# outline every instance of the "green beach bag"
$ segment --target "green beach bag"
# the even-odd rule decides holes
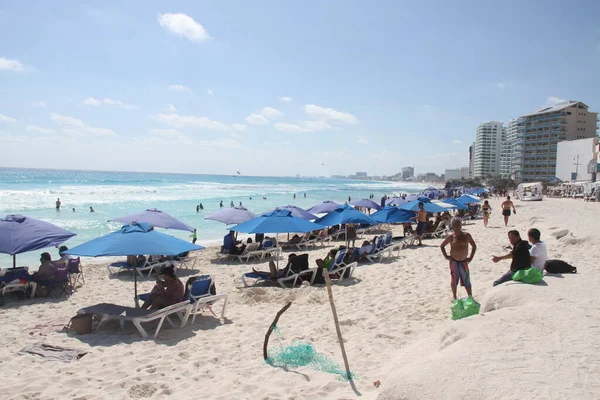
[[[536,268],[532,267],[525,270],[520,270],[514,273],[512,277],[513,281],[520,281],[524,283],[533,284],[537,283],[541,281],[543,277],[543,272]]]
[[[480,308],[480,304],[475,301],[472,297],[469,297],[465,299],[459,299],[455,300],[451,307],[452,315],[452,319],[455,320],[479,314]]]

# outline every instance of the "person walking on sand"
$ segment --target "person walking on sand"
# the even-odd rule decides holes
[[[490,205],[488,200],[485,200],[484,203],[481,208],[482,209],[483,217],[483,221],[485,228],[486,226],[487,229],[488,225],[489,216],[492,211],[492,209]]]
[[[195,244],[197,240],[197,231],[198,230],[194,229],[193,233],[189,236],[192,237],[192,243]]]
[[[457,287],[459,282],[465,289],[469,297],[472,297],[472,293],[469,269],[468,265],[472,260],[476,252],[477,246],[470,234],[462,231],[462,222],[458,219],[453,219],[452,224],[453,232],[441,243],[440,248],[443,255],[449,262],[451,279],[451,287],[453,295],[453,299],[457,300]],[[450,255],[447,254],[446,247],[450,243]],[[471,247],[471,253],[468,257],[469,249],[469,244]]]
[[[502,210],[502,215],[504,216],[504,220],[505,226],[507,226],[509,218],[511,215],[511,207],[513,213],[516,214],[516,210],[514,205],[512,201],[511,200],[510,196],[507,196],[505,201],[501,204]]]

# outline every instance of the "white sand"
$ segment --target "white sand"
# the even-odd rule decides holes
[[[540,228],[551,258],[562,258],[579,268],[579,274],[544,278],[548,286],[508,283],[493,289],[492,282],[508,269],[509,261],[493,264],[490,256],[504,254],[507,228],[502,227],[498,201],[492,201],[494,211],[490,228],[484,229],[481,222],[466,227],[480,246],[471,268],[474,294],[486,311],[484,315],[454,322],[450,318],[451,296],[447,264],[439,252],[439,240],[426,240],[427,247],[404,250],[399,258],[357,268],[354,282],[333,287],[351,369],[359,377],[355,384],[363,398],[404,399],[443,398],[599,398],[600,388],[600,296],[595,290],[600,282],[597,242],[600,204],[569,200],[550,199],[539,203],[517,203],[518,211],[509,224],[524,233],[531,226]],[[264,334],[276,313],[288,300],[294,303],[280,320],[281,337],[272,336],[271,347],[298,339],[312,343],[317,350],[343,365],[324,287],[310,287],[288,290],[275,287],[241,288],[240,275],[251,267],[238,264],[212,263],[215,251],[209,248],[201,254],[195,267],[216,277],[218,293],[229,292],[230,299],[225,323],[208,313],[198,318],[193,328],[177,329],[165,327],[157,340],[143,340],[131,326],[121,333],[117,324],[104,326],[98,333],[80,336],[52,333],[44,337],[30,337],[22,332],[36,324],[74,315],[79,308],[102,302],[133,305],[133,283],[123,277],[110,280],[104,266],[86,267],[86,285],[68,299],[12,302],[0,309],[0,369],[4,381],[0,398],[66,398],[91,399],[139,398],[298,399],[321,398],[344,399],[357,397],[347,382],[337,381],[336,376],[304,367],[289,371],[266,365],[261,357]],[[66,364],[16,354],[23,346],[40,341],[90,351],[79,361]],[[324,256],[327,249],[309,250],[311,260]],[[570,233],[559,241],[550,234],[566,228]],[[141,291],[149,290],[153,283],[147,280],[140,284]],[[381,388],[372,384],[380,379]],[[254,267],[268,269],[264,263]]]

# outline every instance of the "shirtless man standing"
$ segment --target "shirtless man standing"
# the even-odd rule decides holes
[[[424,211],[424,206],[423,202],[419,202],[418,204],[419,210],[417,213],[416,217],[412,217],[411,219],[416,219],[417,223],[417,229],[416,229],[418,237],[418,246],[422,246],[422,239],[427,223],[427,214],[425,210]]]
[[[477,247],[472,237],[469,233],[462,231],[462,222],[458,219],[454,219],[452,222],[453,233],[451,234],[441,243],[440,248],[443,255],[449,261],[451,277],[451,287],[454,300],[457,300],[457,287],[460,279],[461,285],[465,288],[469,297],[473,297],[471,288],[470,275],[468,265],[472,260],[475,254]],[[450,243],[450,256],[446,252],[446,246]],[[471,254],[467,258],[469,245],[471,245]]]
[[[516,210],[514,205],[510,198],[510,196],[507,196],[506,200],[501,204],[502,210],[502,214],[504,217],[505,226],[507,226],[509,218],[511,214],[511,207],[514,214],[516,214]]]

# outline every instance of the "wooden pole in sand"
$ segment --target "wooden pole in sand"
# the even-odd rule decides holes
[[[352,382],[352,378],[346,353],[340,327],[336,310],[334,302],[332,290],[328,270],[325,268],[323,268],[323,275],[326,283],[328,294],[330,304],[336,329],[337,335],[339,341],[342,354],[346,371],[347,377]]]

